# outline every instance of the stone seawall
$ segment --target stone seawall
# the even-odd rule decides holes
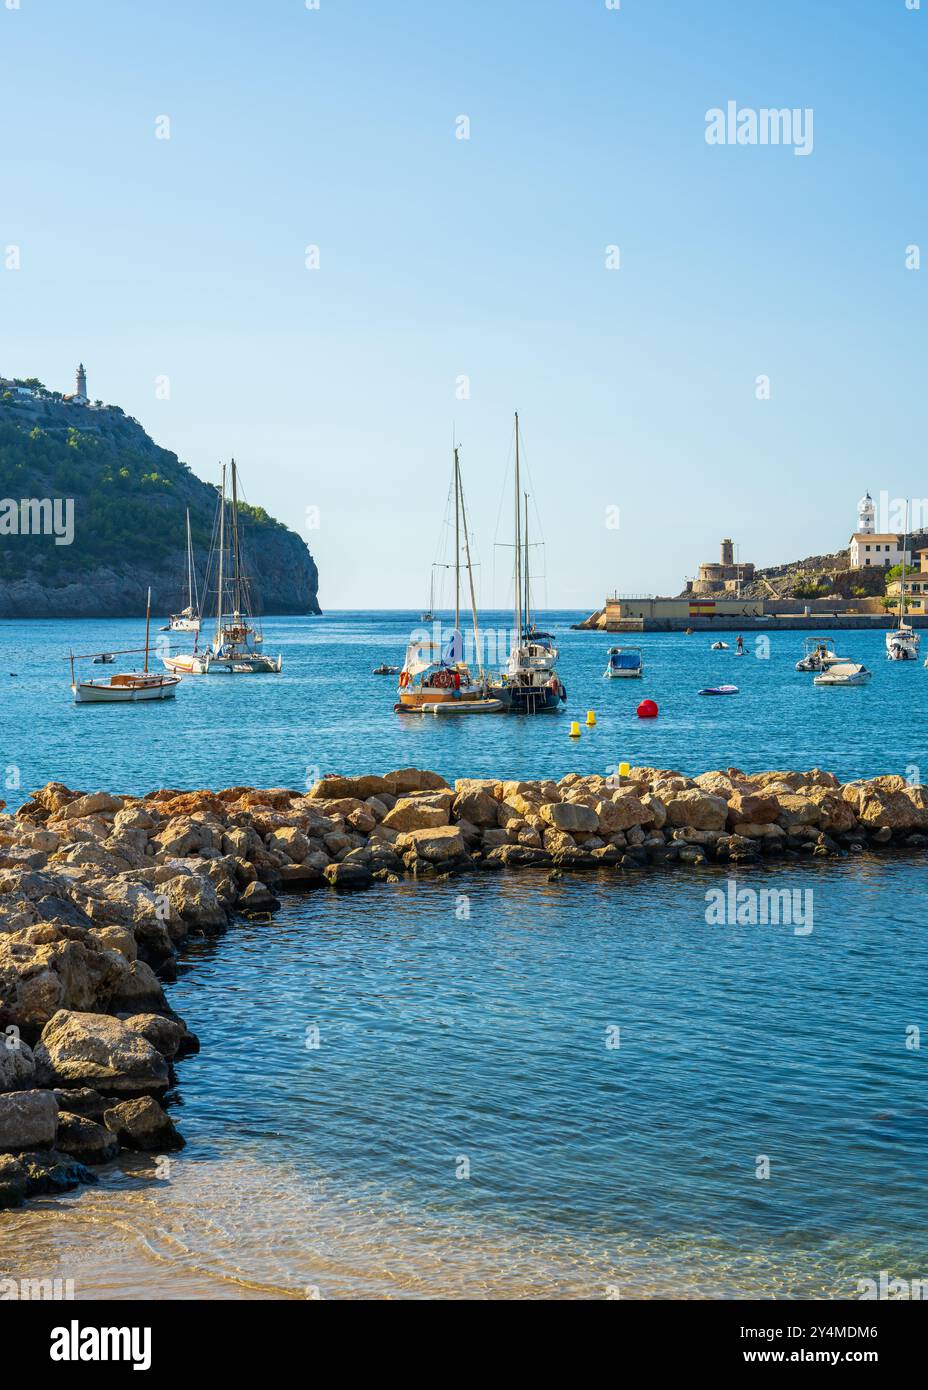
[[[0,1208],[93,1179],[93,1168],[128,1148],[162,1154],[184,1143],[161,1101],[175,1080],[175,1062],[199,1047],[163,992],[175,977],[177,955],[190,937],[221,933],[241,917],[270,921],[283,890],[356,891],[410,877],[531,868],[559,878],[566,870],[601,870],[616,878],[664,866],[750,865],[759,861],[842,856],[886,847],[916,850],[928,845],[928,791],[892,775],[842,784],[828,771],[745,773],[733,767],[690,778],[668,769],[633,768],[620,779],[570,774],[558,782],[460,779],[452,787],[439,775],[414,768],[355,778],[328,775],[308,792],[237,787],[217,792],[157,790],[143,797],[81,792],[50,782],[12,815],[0,814]]]
[[[694,632],[753,631],[775,632],[793,630],[813,635],[823,630],[888,630],[897,622],[896,614],[886,614],[775,614],[768,617],[720,615],[716,617],[687,617],[624,619],[617,622],[607,620],[604,613],[598,612],[581,622],[571,625],[572,629],[616,634],[638,632],[684,632],[689,629]],[[928,628],[928,616],[909,614],[906,619],[914,628]]]

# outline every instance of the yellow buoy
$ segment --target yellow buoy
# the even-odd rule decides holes
[[[586,720],[586,724],[590,727],[595,726],[596,722],[595,712],[592,709],[587,711]]]
[[[620,777],[624,777],[628,776],[630,770],[630,766],[628,762],[621,762],[618,769]]]
[[[573,738],[579,738],[581,733],[580,726],[578,721],[572,721],[570,727],[569,736]]]

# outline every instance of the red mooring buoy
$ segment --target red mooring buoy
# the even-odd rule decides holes
[[[637,714],[639,718],[653,718],[657,717],[659,712],[657,704],[652,699],[646,699],[641,702],[637,708]]]

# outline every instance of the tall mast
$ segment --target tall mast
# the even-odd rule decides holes
[[[905,509],[905,525],[902,554],[902,567],[899,612],[900,626],[905,622],[905,561],[907,544],[908,524],[908,500],[906,500]]]
[[[232,528],[235,602],[235,614],[242,614],[242,591],[240,559],[237,502],[237,471],[234,458],[231,462],[232,476]]]
[[[193,607],[193,574],[192,551],[192,544],[189,507],[186,512],[187,548],[188,574],[188,606],[192,611]]]
[[[221,636],[223,605],[224,561],[225,537],[225,489],[226,467],[223,463],[221,471],[219,542],[218,580],[217,597],[217,624],[216,639],[217,649],[221,642]]]
[[[514,608],[516,647],[520,647],[522,640],[522,610],[521,577],[522,564],[521,555],[521,519],[519,440],[519,429],[518,412],[515,416],[515,524],[514,551],[515,557]]]
[[[461,493],[458,447],[454,445],[454,477],[455,499],[455,630],[459,630],[460,624],[460,527]]]
[[[466,509],[463,496],[463,489],[461,485],[461,512],[463,524],[465,551],[470,593],[475,646],[475,655],[481,680],[484,675],[480,645],[477,610],[467,522]]]
[[[525,492],[524,497],[524,552],[525,556],[524,587],[525,626],[527,630],[530,623],[530,585],[529,552],[528,505],[529,495]]]
[[[144,667],[144,671],[147,675],[149,668],[149,640],[150,620],[151,598],[151,590],[149,585],[147,596],[146,621],[145,654]]]

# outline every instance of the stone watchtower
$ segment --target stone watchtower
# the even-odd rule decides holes
[[[734,563],[734,549],[732,540],[728,538],[721,540],[720,555],[720,562],[723,567],[731,567]]]

